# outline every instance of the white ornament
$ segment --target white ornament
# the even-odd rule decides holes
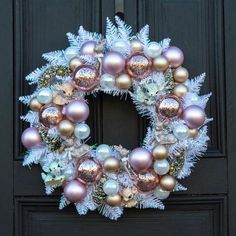
[[[77,47],[70,47],[66,48],[64,53],[65,57],[67,60],[68,61],[69,61],[73,58],[77,56],[78,56],[79,52]]]
[[[115,87],[115,77],[113,75],[107,74],[103,74],[100,79],[100,86],[104,89],[114,89]]]
[[[164,175],[168,173],[170,166],[168,161],[164,159],[165,160],[157,160],[154,162],[154,166],[153,167],[155,171],[158,175]]]
[[[149,57],[154,58],[160,55],[162,51],[162,49],[160,45],[161,44],[159,44],[156,42],[150,42],[147,47],[146,52],[146,53]]]
[[[37,99],[39,103],[43,104],[47,104],[51,102],[53,98],[52,91],[48,88],[43,88],[39,90],[37,94]]]
[[[129,47],[128,43],[123,40],[119,39],[120,40],[115,41],[112,46],[112,50],[115,51],[122,53],[125,53],[126,52],[128,47]]]
[[[98,146],[96,150],[96,156],[98,160],[103,161],[109,157],[113,156],[112,155],[112,149],[110,148],[111,147],[105,144],[102,144]]]
[[[75,136],[79,139],[85,139],[89,137],[90,133],[90,128],[87,124],[83,124],[84,123],[80,124],[77,124],[75,127],[74,132]]]
[[[182,124],[179,124],[174,128],[173,132],[176,138],[182,141],[182,140],[186,139],[189,135],[189,129],[186,125]]]
[[[108,195],[113,195],[118,193],[119,191],[119,185],[117,181],[110,179],[106,181],[103,186],[103,191]]]
[[[66,168],[62,170],[62,174],[64,175],[65,179],[69,181],[75,179],[76,177],[76,168],[75,168],[72,166],[67,166]]]
[[[158,186],[154,191],[154,194],[158,199],[163,200],[169,197],[170,193],[169,191],[166,191],[162,189]]]

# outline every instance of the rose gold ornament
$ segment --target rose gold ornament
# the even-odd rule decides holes
[[[27,128],[22,134],[21,139],[22,144],[28,149],[33,147],[39,145],[42,140],[42,139],[38,131],[35,127],[29,127],[31,128]]]
[[[154,57],[153,63],[153,67],[155,70],[163,72],[168,68],[169,64],[168,60],[165,57],[161,55],[159,56],[155,58]]]
[[[74,127],[73,123],[68,120],[64,120],[60,122],[58,128],[59,131],[62,136],[66,136],[68,137],[72,135],[74,131]]]
[[[113,195],[111,195],[106,197],[106,203],[111,206],[117,206],[121,205],[122,199],[121,195],[117,194]]]
[[[131,50],[134,52],[139,52],[143,51],[144,47],[142,43],[137,39],[135,39],[131,41],[130,44]]]
[[[83,182],[87,183],[91,183],[99,180],[101,176],[102,173],[100,164],[98,163],[93,159],[89,157],[85,157],[80,160],[79,159],[78,166],[78,178]]]
[[[110,158],[107,158],[104,162],[103,166],[105,170],[105,171],[110,172],[115,172],[119,170],[120,166],[120,161],[117,159],[113,157],[108,157]]]
[[[144,173],[139,173],[137,179],[137,187],[140,191],[145,192],[151,191],[155,189],[157,186],[159,182],[159,178],[157,174],[152,170],[150,170]]]
[[[173,46],[170,47],[164,51],[163,55],[167,58],[172,68],[176,68],[182,64],[184,60],[184,56],[182,50],[177,47]]]
[[[172,191],[175,187],[176,183],[176,179],[172,176],[170,175],[167,175],[163,176],[160,180],[160,185],[163,190],[168,191]]]
[[[89,41],[88,41],[83,44],[80,49],[80,54],[83,55],[94,55],[96,46],[96,43],[97,45],[96,41],[91,41],[93,40]]]
[[[180,98],[182,98],[184,95],[185,97],[185,95],[188,91],[188,89],[186,85],[182,84],[179,84],[175,86],[173,90],[173,94]]]
[[[182,83],[183,83],[188,79],[189,75],[189,74],[186,68],[182,67],[178,67],[174,72],[173,76],[175,81],[175,82]]]
[[[60,106],[52,104],[48,104],[48,105],[43,106],[40,111],[39,116],[39,120],[44,126],[49,127],[55,126],[59,124],[59,122],[63,119],[63,115],[61,111],[63,109]]]
[[[37,98],[32,98],[30,101],[29,106],[32,111],[34,111],[38,112],[41,108],[43,105],[42,104],[38,102]]]
[[[78,67],[82,65],[83,64],[82,61],[77,57],[75,57],[71,59],[69,63],[69,68],[73,71]]]
[[[164,145],[158,144],[160,145],[155,146],[152,152],[152,154],[155,160],[161,160],[166,159],[168,155],[168,151],[166,147]]]
[[[126,74],[122,74],[116,78],[116,86],[120,89],[129,89],[132,85],[132,81],[130,77],[128,77],[130,76]]]
[[[198,129],[197,128],[193,128],[191,129],[190,127],[189,132],[189,134],[192,139],[193,137],[193,139],[197,137],[198,133]]]
[[[78,90],[87,91],[94,89],[99,83],[98,75],[98,71],[93,67],[89,65],[82,65],[78,67],[77,67],[74,73],[74,77],[73,78],[75,85],[75,86]]]
[[[127,71],[130,76],[135,79],[140,79],[144,78],[150,74],[151,68],[151,64],[152,66],[151,60],[142,53],[140,53],[139,52],[131,55],[127,60],[126,67],[127,67]]]

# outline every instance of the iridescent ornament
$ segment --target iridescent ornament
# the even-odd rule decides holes
[[[150,74],[151,70],[152,63],[150,59],[143,54],[143,53],[138,52],[133,54],[127,59],[126,65],[127,71],[127,72],[132,78],[137,79],[141,79],[146,77]]]
[[[150,42],[147,47],[146,51],[145,52],[150,58],[154,58],[160,55],[162,51],[162,49],[161,45],[156,42]]]
[[[160,145],[156,145],[152,151],[152,154],[154,158],[154,160],[162,160],[167,158],[168,156],[168,150],[164,145],[158,144]]]
[[[162,177],[161,176],[160,182],[160,186],[163,190],[168,191],[172,191],[175,187],[176,183],[176,179],[172,176],[170,175],[166,175]]]
[[[116,84],[115,77],[113,75],[107,74],[103,74],[100,78],[100,84],[101,88],[106,89],[114,89],[115,87],[115,82]]]
[[[88,65],[82,65],[78,67],[77,67],[74,73],[73,81],[74,81],[75,86],[78,90],[87,91],[94,89],[99,83],[98,74],[98,72],[96,68],[92,66]]]
[[[103,191],[108,195],[114,195],[118,193],[120,188],[119,185],[120,184],[116,181],[112,179],[110,179],[106,181],[103,185]]]
[[[108,158],[104,161],[104,162],[103,166],[105,171],[110,172],[115,172],[119,170],[120,168],[120,161],[114,157],[110,157]]]
[[[159,182],[159,178],[157,174],[152,170],[150,170],[144,173],[139,173],[137,177],[137,187],[140,191],[145,192],[151,191],[155,189],[157,186]]]
[[[98,160],[103,161],[109,157],[113,156],[112,155],[112,151],[111,147],[105,144],[102,144],[98,146],[96,150],[96,156]]]
[[[180,98],[184,97],[185,95],[188,91],[188,87],[186,85],[182,84],[179,84],[175,86],[173,90],[173,94]]]
[[[91,40],[89,41],[85,41],[87,42],[83,43],[80,49],[80,54],[83,55],[94,55],[95,53],[96,43],[97,45],[96,41]]]
[[[119,39],[115,41],[112,45],[112,48],[111,46],[112,51],[114,51],[122,53],[128,52],[127,51],[129,48],[129,46],[127,42],[121,39]]]
[[[161,55],[159,56],[155,58],[154,57],[153,64],[153,68],[158,71],[163,72],[168,68],[169,64],[169,63],[166,57],[165,57]]]
[[[139,52],[143,51],[144,47],[144,45],[137,39],[133,39],[130,43],[130,47],[133,52]]]
[[[69,68],[72,70],[70,71],[75,71],[75,69],[83,64],[81,60],[77,57],[73,57],[70,61],[69,64]]]
[[[90,127],[86,124],[80,123],[82,124],[77,124],[75,127],[74,132],[75,136],[79,139],[85,139],[89,137],[90,133]]]
[[[163,55],[167,58],[172,68],[176,68],[180,66],[183,62],[184,60],[184,56],[182,50],[177,47],[173,46],[170,47],[164,51]]]
[[[163,200],[169,197],[170,193],[169,191],[166,191],[160,188],[160,186],[159,186],[154,190],[154,194],[158,199]]]
[[[116,195],[108,195],[106,198],[106,203],[109,205],[114,207],[115,206],[120,206],[122,202],[122,196],[118,194],[114,194]]]
[[[74,130],[74,126],[72,122],[68,120],[62,120],[59,124],[58,129],[59,133],[63,136],[65,136],[69,137],[73,134]]]
[[[37,98],[32,98],[29,103],[29,106],[32,111],[38,112],[41,108],[43,105],[39,102]]]
[[[174,72],[173,75],[175,82],[182,83],[183,83],[188,79],[189,75],[188,70],[186,68],[182,67],[178,67]]]
[[[129,89],[132,85],[132,80],[129,75],[125,74],[121,74],[121,75],[117,77],[115,81],[116,85],[119,89]]]
[[[79,53],[78,48],[76,47],[71,46],[71,47],[66,48],[64,53],[65,57],[67,60],[68,61],[69,61],[73,58],[77,56]]]
[[[158,175],[164,175],[168,173],[170,168],[169,162],[165,159],[163,160],[156,160],[154,163],[153,167],[155,171]]]
[[[185,140],[189,135],[189,129],[186,125],[182,124],[179,124],[175,126],[173,130],[173,132],[176,138],[177,138],[181,141]]]
[[[21,141],[24,146],[28,149],[38,145],[41,143],[42,139],[39,133],[37,128],[33,127],[32,127],[25,129],[21,136]]]
[[[51,89],[47,88],[43,88],[39,90],[37,94],[37,99],[39,103],[43,104],[47,104],[52,102],[53,97]]]

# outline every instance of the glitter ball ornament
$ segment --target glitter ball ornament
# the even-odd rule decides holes
[[[98,71],[93,67],[89,65],[82,65],[78,67],[77,67],[74,73],[74,77],[73,78],[75,85],[75,86],[78,90],[87,91],[94,89],[99,83],[98,75]]]
[[[170,47],[164,51],[163,55],[166,57],[170,64],[172,68],[176,68],[180,66],[183,62],[184,60],[184,56],[182,50],[177,47],[173,46]]]
[[[146,77],[149,75],[151,68],[151,64],[152,66],[151,60],[142,53],[138,53],[140,52],[132,54],[132,55],[127,59],[126,66],[128,74],[133,78],[137,79],[141,79]]]
[[[152,170],[150,170],[144,173],[139,173],[137,179],[137,187],[140,191],[145,192],[147,192],[155,189],[157,186],[159,182],[159,180],[158,175]]]
[[[83,55],[94,55],[95,53],[96,43],[97,45],[96,41],[89,40],[91,41],[88,41],[82,44],[81,48],[80,49],[80,54]]]
[[[21,136],[21,141],[24,146],[28,149],[33,147],[39,145],[42,140],[42,139],[39,133],[37,128],[32,127],[25,129]]]

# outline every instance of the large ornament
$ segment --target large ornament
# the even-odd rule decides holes
[[[159,180],[158,175],[152,170],[150,170],[144,173],[139,173],[137,179],[137,187],[140,191],[145,192],[151,191],[155,189],[157,186],[159,182]]]
[[[104,71],[105,72],[111,74],[116,74],[122,72],[125,66],[125,60],[122,54],[118,52],[109,52],[107,53],[106,53],[102,61],[102,67]]]
[[[88,41],[83,44],[80,49],[80,54],[83,55],[94,55],[95,53],[96,43],[97,45],[96,41],[91,41],[93,40],[89,41]]]
[[[38,145],[41,143],[42,139],[38,131],[39,130],[33,127],[31,127],[24,130],[23,134],[22,132],[21,140],[22,144],[28,149]]]
[[[161,177],[160,182],[160,186],[163,190],[167,191],[171,191],[175,188],[176,182],[175,178],[173,176],[169,175],[164,175],[166,176]]]
[[[165,51],[164,51],[163,55],[167,58],[172,68],[176,68],[182,64],[184,60],[184,56],[182,50],[181,51],[178,47],[172,46],[170,47]]]
[[[112,179],[110,179],[106,181],[103,186],[103,190],[106,194],[111,196],[116,194],[118,193],[120,188],[118,182]]]

